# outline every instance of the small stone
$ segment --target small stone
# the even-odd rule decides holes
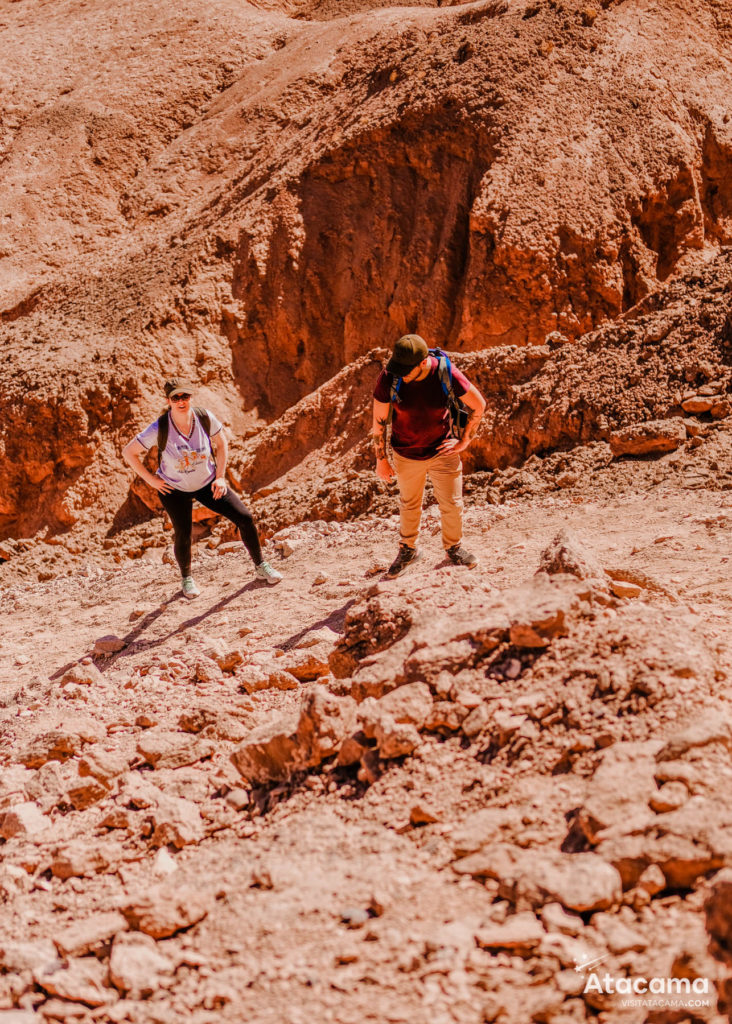
[[[461,687],[454,685],[450,691],[453,701],[461,706],[470,712],[482,704],[483,700],[482,696],[474,691],[461,688]]]
[[[0,967],[5,972],[33,971],[46,969],[50,965],[55,965],[58,961],[57,951],[52,941],[45,939],[28,941],[17,941],[7,940],[0,942]]]
[[[144,999],[160,989],[161,980],[172,973],[175,964],[158,950],[155,940],[147,934],[134,932],[121,934],[116,937],[112,947],[109,964],[110,981],[124,995],[131,999]]]
[[[50,994],[66,1000],[79,1002],[92,1007],[104,1006],[115,998],[106,985],[106,966],[94,957],[80,959],[74,959],[47,969],[42,969],[34,971],[34,978],[39,987]]]
[[[718,873],[712,882],[704,906],[707,931],[711,939],[711,950],[716,958],[729,963],[732,958],[732,870],[726,868]]]
[[[280,667],[276,667],[253,665],[247,665],[237,673],[237,680],[247,693],[253,693],[263,689],[274,689],[285,691],[299,688],[300,684],[299,680],[289,672]]]
[[[79,760],[78,771],[80,777],[91,777],[102,783],[108,783],[122,774],[127,770],[129,763],[127,756],[119,751],[110,751],[98,746]]]
[[[356,907],[349,907],[343,909],[340,913],[340,920],[350,928],[357,928],[362,926],[370,920],[370,915],[368,911],[362,908]]]
[[[677,449],[686,439],[686,431],[683,420],[679,419],[648,421],[636,423],[612,432],[609,439],[610,446],[613,456],[659,454]],[[687,407],[686,403],[681,403],[685,411],[694,411]]]
[[[210,657],[202,656],[197,660],[194,670],[195,679],[200,682],[209,683],[213,683],[220,682],[223,678],[223,674],[221,669],[217,663]]]
[[[18,836],[31,838],[44,832],[50,823],[49,819],[43,813],[36,803],[28,801],[14,806],[3,814],[0,811],[0,837],[8,839]]]
[[[333,645],[339,638],[339,634],[327,626],[317,629],[309,630],[295,646],[296,650],[305,649],[323,644]]]
[[[243,811],[250,803],[250,796],[248,791],[240,787],[234,787],[226,796],[226,802],[236,811]]]
[[[330,647],[327,649],[323,646],[304,649],[299,649],[289,652],[283,659],[283,664],[279,670],[287,672],[301,682],[313,681],[322,676],[327,675],[329,671],[328,656]]]
[[[712,407],[715,403],[713,397],[709,396],[702,396],[698,395],[681,401],[681,408],[686,412],[694,414],[701,414],[710,411]]]
[[[244,656],[241,650],[237,648],[231,648],[227,647],[221,655],[215,659],[221,670],[227,673],[233,673],[244,661]]]
[[[0,543],[0,561],[9,561],[15,554],[15,550],[10,540],[6,540]]]
[[[212,742],[192,736],[182,736],[178,733],[162,730],[145,732],[140,738],[136,748],[143,758],[157,769],[169,768],[171,769],[191,765],[202,759],[210,757],[215,751],[215,746]]]
[[[610,580],[609,585],[612,592],[617,598],[639,598],[643,592],[641,587],[636,584],[627,581],[619,580]]]
[[[153,728],[158,725],[158,719],[155,717],[147,713],[140,713],[135,719],[135,726],[146,729]]]
[[[455,732],[459,730],[468,713],[468,709],[450,701],[436,701],[431,707],[423,726],[427,731]]]
[[[556,931],[576,937],[580,935],[584,928],[584,923],[579,915],[568,913],[560,903],[547,903],[541,910],[541,919],[547,931],[552,932]]]
[[[38,768],[52,760],[64,761],[76,755],[80,748],[80,737],[74,733],[70,733],[59,730],[53,730],[34,737],[27,746],[23,748],[18,756],[19,762],[30,768]]]
[[[649,803],[650,807],[657,813],[665,813],[674,811],[683,806],[689,798],[689,792],[683,782],[679,781],[670,781],[664,785],[650,798]]]
[[[97,667],[92,663],[86,664],[82,662],[71,667],[62,677],[60,681],[61,686],[73,685],[86,686],[98,685],[104,682],[104,677]]]
[[[480,929],[475,935],[475,941],[479,947],[491,951],[505,949],[528,952],[537,946],[546,933],[542,925],[532,912],[522,912],[509,917],[504,923],[487,925]]]
[[[100,845],[91,847],[83,840],[75,840],[65,845],[60,847],[53,852],[50,867],[51,872],[54,876],[65,880],[74,877],[90,877],[106,870],[110,864],[110,857]]]
[[[126,647],[126,643],[116,635],[111,634],[101,637],[95,641],[93,652],[94,656],[109,656],[122,650]]]
[[[624,924],[615,914],[599,913],[592,917],[592,926],[602,935],[609,950],[615,954],[621,954],[631,951],[639,952],[647,948],[649,943],[643,935]]]
[[[130,927],[158,939],[166,938],[178,932],[191,927],[207,915],[212,904],[212,896],[197,887],[173,885],[169,883],[164,883],[127,900],[120,908]]]
[[[313,585],[320,585],[328,582],[329,577],[323,573],[318,573],[313,580]]]
[[[275,541],[275,548],[281,556],[283,558],[291,557],[298,549],[301,545],[300,542],[288,539],[284,539]]]
[[[685,419],[684,423],[687,433],[690,437],[695,437],[699,436],[703,433],[704,429],[703,425],[698,420],[690,419]]]
[[[153,860],[153,873],[160,877],[167,877],[174,873],[177,869],[177,865],[174,859],[170,854],[165,847],[160,847],[157,851]]]
[[[520,825],[520,817],[514,808],[485,807],[464,817],[451,832],[449,839],[450,844],[457,857],[476,852],[488,844],[506,837],[505,832],[512,834]]]
[[[425,804],[420,803],[412,806],[409,818],[411,825],[416,826],[434,823],[440,821],[440,816],[436,810]]]
[[[170,844],[180,849],[189,844],[200,842],[204,834],[203,820],[197,807],[192,801],[167,795],[161,795],[152,811],[152,820],[154,829],[151,841],[153,845],[162,847]]]
[[[109,794],[110,790],[107,785],[95,779],[88,778],[79,780],[77,784],[70,786],[68,790],[68,796],[70,801],[76,810],[83,810],[102,800]]]
[[[462,723],[462,731],[469,740],[477,736],[490,724],[492,717],[489,706],[483,702],[471,712]]]
[[[0,865],[0,899],[12,900],[17,895],[21,893],[27,893],[31,887],[31,879],[26,870],[16,865],[6,863]]]
[[[650,896],[654,896],[666,888],[666,879],[660,867],[656,864],[651,864],[641,874],[637,882],[637,888]]]
[[[590,963],[606,953],[605,949],[600,950],[596,945],[590,946],[585,940],[559,932],[551,932],[543,936],[540,942],[538,950],[539,955],[557,960],[565,967],[573,967],[575,971],[579,971],[582,965]]]
[[[704,718],[695,722],[679,733],[672,735],[656,755],[656,762],[675,760],[692,749],[718,744],[732,752],[732,724],[723,714]]]
[[[493,717],[493,721],[496,731],[496,736],[499,747],[503,747],[508,741],[521,727],[527,719],[526,715],[517,715],[507,711],[496,711]]]
[[[606,575],[595,552],[583,545],[574,534],[565,528],[559,531],[552,541],[541,553],[538,569],[551,575],[566,574],[574,576],[581,580],[590,579],[603,580]],[[516,678],[514,675],[507,678]]]
[[[520,660],[516,658],[510,658],[505,664],[502,669],[501,672],[504,678],[511,680],[517,679],[521,675],[522,669],[522,664]]]
[[[127,923],[124,917],[117,911],[97,913],[74,923],[64,928],[56,934],[54,941],[59,953],[62,957],[81,956],[98,950],[111,940],[118,932],[127,930]]]

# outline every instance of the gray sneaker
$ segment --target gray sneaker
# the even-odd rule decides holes
[[[470,569],[474,568],[477,564],[477,559],[474,555],[459,544],[456,544],[451,547],[446,549],[446,555],[453,564],[464,566]]]
[[[193,599],[200,595],[200,590],[191,576],[187,576],[182,579],[182,592],[186,598]]]
[[[272,567],[267,561],[262,561],[256,568],[256,575],[271,585],[275,585],[280,582],[283,578],[282,574]]]
[[[420,552],[401,542],[400,544],[396,558],[387,570],[387,577],[392,579],[397,577],[411,565],[418,561],[421,556]]]

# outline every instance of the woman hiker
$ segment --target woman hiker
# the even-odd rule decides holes
[[[235,524],[256,568],[256,575],[271,585],[282,581],[282,575],[263,560],[258,534],[251,514],[236,494],[229,489],[225,479],[227,444],[220,421],[208,410],[194,410],[191,401],[195,386],[187,380],[175,378],[166,382],[164,388],[168,409],[127,444],[122,453],[124,459],[139,476],[159,493],[160,499],[172,522],[174,533],[174,553],[182,575],[182,593],[191,600],[201,593],[191,575],[192,506],[194,499]],[[140,457],[158,442],[160,437],[159,468],[155,474],[146,469]]]

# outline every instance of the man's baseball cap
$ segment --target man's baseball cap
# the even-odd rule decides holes
[[[421,336],[414,334],[409,334],[402,337],[395,343],[392,356],[386,366],[387,372],[398,377],[406,376],[420,363],[428,356],[429,352],[427,344]]]
[[[164,383],[164,391],[166,398],[170,398],[177,394],[182,394],[186,393],[191,394],[196,390],[196,385],[190,381],[179,377],[174,377]]]

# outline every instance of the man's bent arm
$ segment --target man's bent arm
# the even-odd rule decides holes
[[[373,406],[373,414],[372,437],[376,459],[378,462],[387,460],[387,429],[389,420],[390,404],[386,403],[374,399]]]
[[[473,438],[484,412],[486,404],[485,400],[475,386],[471,385],[469,389],[462,397],[462,401],[469,409],[469,416],[461,440],[467,445]]]

